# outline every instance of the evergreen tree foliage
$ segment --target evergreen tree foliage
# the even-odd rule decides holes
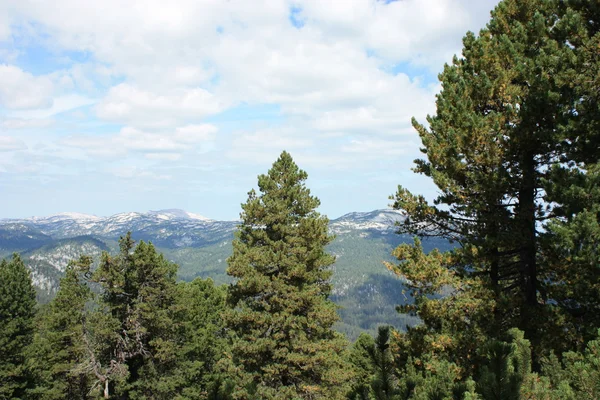
[[[469,377],[465,378],[461,376],[459,367],[455,364],[445,360],[431,359],[423,363],[410,358],[401,370],[402,378],[399,383],[399,395],[396,399],[407,400],[475,400],[479,398],[475,390],[475,382]]]
[[[600,398],[600,330],[596,339],[589,342],[583,352],[567,352],[562,355],[562,361],[553,354],[542,361],[542,375],[532,374],[524,384],[521,390],[522,398],[534,399],[565,400],[590,400]]]
[[[177,266],[171,263],[158,253],[152,244],[141,242],[136,247],[128,234],[120,240],[120,253],[114,257],[105,252],[92,279],[102,287],[98,311],[93,314],[84,328],[84,337],[89,356],[85,368],[96,377],[97,384],[101,386],[105,397],[115,395],[119,398],[171,398],[175,393],[161,380],[174,368],[177,352],[175,338],[177,324],[174,318],[177,296],[177,288],[175,277]]]
[[[551,304],[554,312],[549,319],[556,325],[548,336],[554,339],[551,347],[559,351],[576,348],[582,351],[586,342],[593,340],[600,322],[598,315],[600,304],[600,277],[597,266],[600,261],[597,250],[600,243],[600,194],[597,189],[600,182],[600,71],[600,8],[597,2],[570,1],[560,2],[561,18],[556,28],[567,40],[573,51],[572,67],[564,74],[575,99],[573,117],[561,127],[569,139],[562,144],[564,153],[560,159],[561,163],[553,166],[544,182],[547,192],[547,201],[559,205],[553,210],[556,217],[546,227],[542,242],[544,282],[547,282],[547,297],[553,300]]]
[[[486,359],[480,372],[480,376],[477,382],[478,391],[484,400],[521,400],[521,388],[523,383],[531,372],[531,350],[529,341],[524,338],[523,332],[516,329],[511,329],[508,333],[510,341],[493,340],[487,345],[486,352]]]
[[[29,363],[35,373],[36,387],[28,391],[29,398],[52,399],[83,399],[101,397],[120,399],[150,398],[155,399],[226,399],[226,378],[219,373],[217,363],[225,351],[226,339],[224,335],[222,315],[225,307],[225,287],[215,287],[212,281],[198,279],[190,283],[174,284],[176,266],[165,260],[151,244],[141,243],[135,247],[132,238],[128,235],[120,241],[121,252],[115,256],[104,253],[95,274],[90,272],[93,259],[84,256],[69,265],[57,296],[40,314],[34,342],[28,349]],[[102,290],[95,300],[90,286],[99,284]]]
[[[219,399],[226,398],[226,376],[220,375],[217,363],[222,357],[226,350],[226,341],[222,316],[225,309],[226,292],[224,287],[216,287],[211,279],[202,280],[198,278],[191,282],[178,284],[178,308],[175,314],[178,329],[176,337],[177,349],[177,365],[169,375],[164,378],[164,385],[168,386],[172,392],[179,393],[184,399]]]
[[[375,342],[372,336],[362,332],[352,346],[349,356],[349,360],[353,368],[354,376],[352,383],[351,390],[348,395],[348,399],[353,400],[371,400],[373,397],[373,391],[371,386],[375,372],[373,366],[371,355],[372,350],[375,346]]]
[[[399,264],[385,263],[391,271],[404,278],[404,284],[414,299],[414,303],[398,307],[399,311],[417,314],[421,319],[423,324],[413,327],[409,327],[405,333],[396,333],[394,343],[395,348],[394,355],[397,365],[404,366],[411,358],[416,366],[424,366],[427,359],[446,360],[453,363],[459,370],[459,376],[472,376],[480,360],[480,350],[488,340],[497,333],[491,331],[494,327],[493,314],[495,303],[493,291],[487,287],[485,279],[469,272],[462,262],[464,258],[474,256],[464,254],[468,249],[457,249],[451,252],[441,252],[434,250],[426,254],[419,239],[415,238],[414,245],[404,244],[394,250],[393,255],[399,260]]]
[[[228,260],[228,274],[237,280],[229,289],[228,302],[232,310],[227,314],[227,326],[235,334],[232,350],[232,373],[239,378],[233,398],[288,399],[294,398],[313,399],[341,399],[346,393],[350,369],[342,356],[346,343],[331,327],[338,319],[335,304],[328,299],[331,291],[330,277],[332,273],[329,268],[335,259],[323,249],[333,239],[328,233],[328,220],[315,211],[320,202],[305,185],[307,173],[299,169],[288,152],[283,152],[267,174],[258,176],[259,195],[252,189],[246,203],[242,205],[241,222],[233,244],[233,254]]]
[[[305,185],[307,177],[285,150],[267,173],[258,177],[258,191],[249,191],[226,271],[235,281],[228,287],[216,287],[210,279],[176,283],[177,266],[165,259],[149,242],[136,245],[129,234],[120,239],[118,255],[103,254],[94,273],[90,257],[69,263],[56,298],[36,315],[35,293],[28,270],[18,255],[0,262],[0,399],[142,399],[239,400],[280,399],[424,400],[593,400],[600,398],[600,70],[600,2],[574,0],[502,0],[493,12],[491,21],[478,35],[467,33],[462,56],[443,68],[436,115],[427,117],[428,127],[412,121],[422,140],[425,159],[416,160],[415,171],[432,179],[440,191],[433,204],[401,187],[392,200],[407,217],[399,232],[416,234],[414,245],[404,244],[393,250],[397,262],[384,264],[401,279],[414,302],[397,308],[423,323],[400,331],[381,326],[375,338],[363,333],[348,352],[346,340],[332,329],[338,318],[336,305],[330,300],[333,257],[324,250],[331,241],[327,219],[316,211],[320,203]],[[424,251],[422,237],[441,237],[459,245],[450,251]]]
[[[552,307],[559,309],[562,313],[555,312],[552,319],[556,328],[547,334],[553,341],[552,348],[557,350],[572,349],[582,350],[585,343],[595,337],[596,330],[600,325],[600,239],[600,163],[588,167],[586,171],[570,172],[561,167],[550,186],[549,192],[552,199],[563,204],[560,211],[564,217],[549,224],[548,229],[543,236],[543,246],[545,261],[548,266],[546,272],[548,295],[555,303]]]
[[[0,261],[0,399],[19,399],[24,398],[26,390],[30,384],[30,374],[26,367],[26,350],[32,341],[34,332],[35,302],[35,291],[33,287],[29,272],[19,256],[15,254],[10,261],[4,260]]]
[[[461,248],[449,266],[460,277],[480,280],[481,287],[493,293],[492,324],[484,324],[488,335],[501,334],[514,325],[520,327],[534,347],[534,363],[563,338],[555,342],[540,333],[545,329],[552,329],[561,337],[559,317],[552,318],[554,308],[548,305],[548,279],[561,262],[544,250],[539,227],[549,221],[556,221],[568,204],[559,194],[581,173],[587,179],[600,154],[596,148],[590,149],[589,144],[597,140],[597,85],[585,78],[584,65],[597,62],[597,23],[597,9],[586,2],[562,2],[551,0],[503,0],[493,12],[491,21],[477,36],[469,32],[464,39],[463,56],[446,66],[440,77],[443,89],[437,98],[437,114],[427,118],[429,128],[412,121],[422,140],[426,160],[416,160],[415,171],[431,178],[438,187],[440,194],[430,206],[422,196],[415,196],[401,186],[396,194],[394,206],[406,212],[407,218],[400,230],[424,236],[440,236],[458,242]],[[573,323],[568,335],[579,336]],[[597,72],[597,65],[592,65],[593,77]],[[566,301],[559,304],[559,315]],[[397,271],[402,275],[404,266]]]
[[[394,374],[395,370],[393,360],[390,349],[390,326],[383,326],[378,328],[378,335],[375,339],[374,346],[371,347],[369,352],[375,371],[372,387],[376,400],[391,400],[396,398],[397,386],[396,378]]]
[[[85,345],[83,341],[83,328],[86,315],[86,303],[91,300],[92,296],[90,289],[86,284],[84,274],[89,272],[92,262],[91,258],[83,256],[76,262],[71,262],[65,272],[65,276],[61,279],[60,288],[56,296],[44,311],[38,317],[38,325],[33,344],[30,349],[30,362],[35,373],[36,387],[29,392],[30,397],[42,399],[88,399],[89,395],[91,377],[85,372],[78,370],[78,366],[85,361],[87,355]]]
[[[390,346],[391,332],[391,327],[387,326],[382,326],[378,328],[378,336],[374,339],[366,334],[362,334],[353,346],[350,357],[355,373],[354,383],[348,399],[365,400],[373,399],[378,400],[390,400],[399,398],[398,381],[396,374],[396,367]]]

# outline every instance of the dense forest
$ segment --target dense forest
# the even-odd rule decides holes
[[[320,202],[306,187],[307,175],[285,150],[266,174],[258,176],[258,190],[249,191],[226,270],[234,283],[217,287],[211,280],[176,281],[177,268],[149,243],[122,236],[118,254],[103,253],[95,269],[90,256],[71,261],[55,298],[47,305],[38,305],[28,269],[18,255],[0,263],[0,399],[8,399],[476,399],[599,399],[600,391],[600,3],[595,0],[503,0],[496,8],[488,25],[477,34],[466,33],[462,54],[443,70],[436,114],[413,124],[422,142],[423,159],[415,160],[414,172],[430,177],[439,190],[432,203],[400,186],[390,200],[406,217],[398,233],[414,235],[414,245],[403,244],[393,251],[397,262],[386,262],[388,269],[406,282],[408,301],[397,310],[421,322],[401,331],[382,325],[375,337],[363,333],[353,344],[333,329],[339,310],[331,298],[331,267],[336,260],[324,249],[333,239],[327,228],[328,219],[317,212]],[[456,245],[450,251],[423,251],[421,238],[440,237]]]

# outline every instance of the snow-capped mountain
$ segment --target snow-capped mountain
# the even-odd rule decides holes
[[[48,223],[61,221],[66,220],[91,221],[96,221],[102,218],[94,215],[92,215],[74,212],[65,212],[56,214],[46,217],[34,217],[30,218],[31,220],[38,221],[41,223]]]
[[[164,210],[154,211],[149,211],[147,214],[153,215],[160,219],[165,220],[172,220],[176,219],[183,220],[195,220],[208,222],[212,221],[212,220],[201,215],[188,212],[183,210],[177,209],[168,209]]]
[[[153,240],[163,242],[171,238],[175,247],[177,243],[192,245],[197,242],[205,242],[220,229],[224,228],[228,231],[234,229],[236,222],[226,222],[214,221],[203,216],[176,209],[170,209],[146,212],[128,212],[105,217],[76,213],[63,213],[45,217],[36,217],[21,219],[0,219],[0,229],[16,225],[25,226],[56,239],[88,235],[106,238],[117,238],[129,231],[146,240]]]
[[[161,246],[174,247],[185,247],[201,245],[214,242],[229,235],[236,229],[238,221],[217,221],[178,209],[169,209],[154,211],[121,213],[106,217],[101,217],[78,213],[62,213],[46,217],[36,217],[21,219],[0,219],[0,231],[20,230],[22,232],[31,231],[29,236],[33,238],[33,234],[48,236],[55,239],[70,238],[80,236],[90,236],[115,239],[129,231],[140,239],[150,240]],[[377,210],[369,212],[355,212],[347,214],[330,222],[330,231],[336,235],[357,231],[372,230],[391,233],[395,231],[396,223],[402,220],[401,214],[394,210]]]
[[[336,234],[346,233],[355,230],[374,230],[388,232],[397,230],[397,223],[402,222],[404,218],[400,211],[388,209],[382,209],[369,212],[354,212],[346,214],[330,222],[330,231]]]

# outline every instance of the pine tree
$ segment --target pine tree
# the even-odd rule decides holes
[[[34,322],[36,301],[35,294],[29,272],[20,257],[16,253],[10,261],[2,260],[0,264],[0,399],[19,399],[24,397],[26,390],[30,384],[30,374],[26,367],[26,350],[32,341],[34,332]]]
[[[352,384],[351,391],[347,397],[351,400],[371,400],[373,397],[373,391],[371,386],[375,373],[372,362],[371,353],[375,345],[375,342],[372,336],[366,333],[361,333],[350,350],[349,359],[354,371],[354,378]]]
[[[600,330],[598,336],[593,340],[589,342],[583,352],[569,352],[563,353],[561,358],[554,355],[542,359],[542,375],[530,374],[521,388],[521,398],[529,399],[558,400],[594,400],[600,398]]]
[[[455,364],[446,360],[431,359],[427,360],[417,360],[409,359],[401,370],[402,378],[399,383],[399,394],[395,399],[403,400],[476,400],[480,399],[475,391],[475,382],[469,377],[466,378],[460,375],[460,368]]]
[[[330,277],[332,273],[329,268],[335,259],[323,249],[333,239],[328,233],[328,220],[315,211],[320,202],[304,184],[308,174],[299,169],[288,152],[283,152],[267,174],[258,176],[259,196],[254,190],[250,191],[247,202],[242,205],[241,222],[233,244],[233,254],[228,260],[228,274],[237,280],[230,288],[228,299],[231,309],[227,317],[227,325],[235,334],[232,350],[233,371],[238,377],[238,383],[233,395],[236,399],[289,399],[293,398],[316,399],[340,399],[346,394],[349,369],[342,356],[346,342],[331,327],[338,319],[335,304],[328,299],[331,291]]]
[[[355,371],[355,377],[351,392],[348,398],[354,400],[392,400],[399,399],[398,380],[396,374],[396,367],[390,345],[392,328],[388,326],[380,326],[378,329],[378,334],[375,339],[364,333],[358,338],[351,351],[350,360]]]
[[[425,254],[420,240],[416,237],[414,244],[402,244],[393,251],[393,255],[399,260],[399,264],[384,263],[392,272],[404,278],[404,284],[415,303],[399,306],[399,311],[419,316],[422,321],[421,325],[410,327],[403,333],[397,333],[394,342],[396,363],[401,368],[412,360],[422,368],[426,359],[444,359],[459,367],[459,376],[469,376],[474,373],[480,359],[480,349],[488,340],[499,333],[491,331],[495,325],[492,316],[495,303],[493,291],[488,288],[486,280],[479,275],[470,273],[470,268],[478,268],[477,264],[467,267],[462,264],[464,259],[474,257],[464,254],[466,250],[460,249],[443,253],[435,249]]]
[[[556,170],[552,182],[549,186],[549,197],[554,201],[560,201],[561,205],[560,214],[564,217],[550,223],[542,238],[543,255],[546,266],[545,277],[547,281],[548,295],[555,303],[558,309],[552,319],[554,327],[548,334],[552,340],[552,348],[558,351],[573,349],[582,350],[585,343],[594,338],[600,323],[600,248],[600,163],[587,167],[585,172],[568,171],[562,167]]]
[[[481,369],[479,378],[477,382],[478,391],[481,393],[484,400],[520,400],[522,385],[528,378],[531,373],[531,350],[529,341],[525,340],[522,332],[516,329],[511,329],[508,333],[508,341],[492,340],[486,345],[486,359],[484,365]]]
[[[487,333],[500,334],[512,326],[519,326],[534,346],[534,364],[541,353],[550,349],[542,343],[541,326],[549,323],[548,307],[543,307],[548,295],[547,281],[548,264],[541,258],[540,225],[558,217],[556,203],[548,196],[555,168],[577,157],[589,156],[585,163],[596,162],[598,153],[581,149],[581,142],[590,143],[593,133],[581,130],[595,126],[590,117],[591,96],[583,97],[581,78],[585,47],[578,44],[579,28],[584,18],[576,18],[577,10],[565,9],[564,2],[549,0],[503,0],[493,12],[491,22],[477,35],[468,33],[464,40],[463,56],[446,66],[440,77],[443,88],[437,99],[437,115],[428,117],[429,128],[412,121],[422,140],[427,160],[417,160],[415,171],[432,178],[441,193],[430,206],[422,196],[415,196],[400,186],[395,198],[395,207],[405,211],[408,217],[402,231],[427,236],[440,236],[458,242],[464,251],[454,253],[463,257],[451,266],[463,265],[462,276],[485,277],[484,285],[494,293],[493,323]],[[571,170],[581,170],[582,164],[573,164]],[[580,77],[574,80],[573,71]]]
[[[90,257],[83,256],[76,262],[71,262],[65,271],[65,275],[60,282],[60,288],[56,296],[38,319],[38,327],[29,354],[35,372],[36,388],[29,392],[31,397],[45,399],[87,399],[91,386],[91,377],[84,371],[79,370],[78,366],[84,361],[87,355],[83,340],[83,328],[86,315],[86,304],[92,297],[91,291],[85,282],[85,274],[89,273],[92,262]]]
[[[120,239],[120,252],[116,257],[104,253],[92,279],[103,287],[98,311],[89,317],[84,329],[84,340],[88,354],[87,362],[81,367],[96,376],[96,383],[102,387],[105,399],[115,394],[124,398],[169,398],[175,394],[168,385],[163,385],[160,378],[169,374],[176,365],[176,343],[173,339],[178,326],[174,318],[177,292],[175,277],[177,266],[164,259],[151,244],[140,242],[135,248],[130,233]]]
[[[178,307],[174,317],[177,322],[177,332],[175,340],[177,344],[177,360],[176,367],[168,374],[161,377],[162,385],[170,387],[173,392],[179,393],[186,399],[225,399],[226,377],[221,375],[217,365],[226,350],[226,342],[222,316],[225,309],[225,301],[226,291],[223,287],[216,287],[211,279],[202,280],[198,278],[189,283],[183,282],[178,284],[178,294],[177,299]]]
[[[545,181],[548,194],[546,200],[559,205],[554,211],[558,218],[548,223],[542,242],[542,253],[544,258],[548,297],[555,301],[561,314],[555,313],[551,320],[557,321],[551,335],[555,340],[552,347],[556,349],[576,348],[582,350],[585,343],[595,338],[596,330],[600,324],[600,275],[597,266],[600,262],[600,173],[600,51],[600,5],[596,2],[572,1],[563,2],[564,15],[559,25],[575,52],[575,67],[570,70],[568,82],[576,96],[574,118],[563,128],[569,137],[577,138],[568,142],[561,164],[553,167]]]
[[[375,340],[374,345],[369,351],[373,365],[375,369],[375,373],[372,385],[376,400],[391,400],[395,399],[398,392],[393,359],[390,349],[390,333],[391,331],[389,326],[382,326],[378,328],[378,334]]]

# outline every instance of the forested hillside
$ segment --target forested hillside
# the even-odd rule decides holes
[[[401,219],[396,236],[401,240],[388,257],[379,257],[377,248],[389,246],[392,235],[351,229],[362,218],[377,224],[387,215],[348,215],[332,224],[318,210],[321,201],[309,189],[309,175],[284,150],[266,173],[259,175],[256,188],[249,190],[231,241],[223,236],[204,239],[219,247],[229,284],[220,286],[210,279],[177,280],[178,266],[170,260],[174,254],[193,259],[198,256],[172,245],[166,256],[145,240],[125,232],[116,243],[104,244],[88,236],[62,240],[57,244],[70,251],[77,242],[90,252],[68,263],[55,297],[46,305],[36,304],[35,279],[19,254],[0,262],[0,399],[353,399],[354,400],[496,399],[593,400],[600,398],[600,3],[576,0],[501,0],[488,23],[478,34],[466,33],[461,54],[441,73],[435,113],[425,121],[412,120],[422,144],[422,159],[415,160],[414,172],[430,179],[438,190],[433,202],[401,185],[390,199]],[[0,232],[16,246],[32,243],[40,250],[54,240],[50,234],[15,221]],[[373,332],[376,328],[367,321],[389,313],[384,322],[411,324],[404,331],[384,324],[371,334],[363,333],[351,341],[334,327],[340,326],[354,336],[353,317]],[[361,246],[351,245],[366,236],[374,243],[371,254],[354,253]],[[163,238],[166,244],[186,240],[185,231]],[[157,234],[150,223],[138,228],[149,235]],[[24,254],[26,261],[39,259],[37,250]],[[334,284],[336,274],[346,274],[349,280]],[[388,271],[372,272],[382,262]],[[349,261],[364,260],[358,270]],[[61,219],[62,229],[75,229]],[[41,268],[51,268],[52,257]]]

